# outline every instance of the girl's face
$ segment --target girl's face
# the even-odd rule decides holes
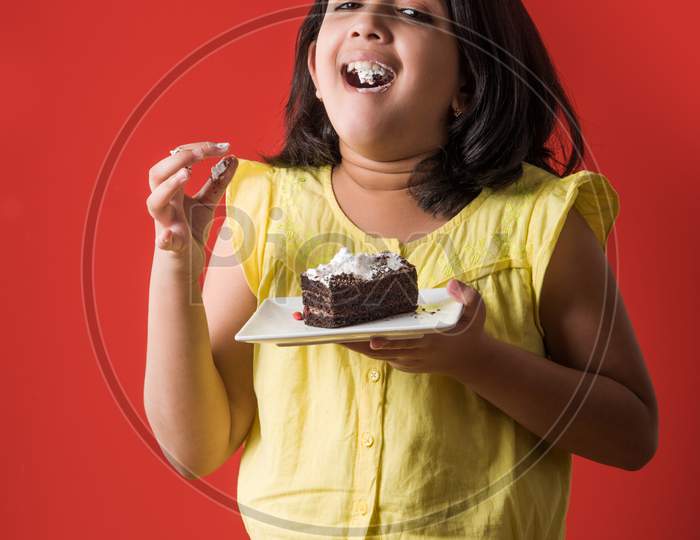
[[[331,122],[342,142],[369,158],[384,161],[404,159],[413,155],[431,151],[446,141],[447,125],[454,108],[462,109],[465,97],[458,92],[465,80],[460,80],[458,42],[451,33],[449,23],[436,17],[449,17],[443,0],[379,0],[355,2],[340,2],[330,0],[317,40],[311,44],[308,53],[308,68]],[[384,92],[361,92],[348,84],[344,69],[350,61],[375,59],[393,69],[396,77]]]

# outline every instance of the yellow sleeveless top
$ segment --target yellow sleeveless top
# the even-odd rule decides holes
[[[254,344],[254,387],[259,407],[240,460],[237,499],[245,526],[252,539],[348,538],[443,538],[563,540],[571,477],[571,454],[555,447],[547,452],[539,438],[455,379],[444,375],[407,373],[336,344],[282,347],[272,344]],[[407,242],[367,235],[344,215],[332,191],[330,166],[304,169],[272,167],[263,163],[242,159],[226,193],[227,221],[248,285],[260,303],[268,297],[301,295],[300,272],[330,260],[342,245],[355,252],[395,251],[417,266],[419,288],[444,287],[452,277],[468,283],[482,294],[487,310],[486,331],[496,338],[545,357],[538,307],[544,273],[569,209],[574,205],[587,221],[603,248],[619,210],[618,195],[605,177],[585,170],[561,179],[527,163],[520,180],[500,191],[485,189],[456,216],[426,236]]]

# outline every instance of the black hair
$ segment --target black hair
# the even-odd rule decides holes
[[[558,176],[568,175],[580,166],[583,158],[584,146],[578,119],[565,92],[539,33],[521,0],[444,0],[459,47],[460,67],[469,82],[469,104],[463,114],[449,122],[447,143],[416,167],[409,180],[409,192],[423,211],[450,219],[480,193],[483,187],[500,189],[518,180],[522,174],[522,163],[527,162]],[[316,0],[299,29],[291,90],[285,111],[286,134],[283,148],[278,155],[261,157],[267,164],[278,167],[315,167],[340,164],[341,160],[338,136],[327,115],[323,104],[315,95],[315,87],[307,66],[308,47],[317,38],[329,0]]]

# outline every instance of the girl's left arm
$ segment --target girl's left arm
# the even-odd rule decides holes
[[[637,341],[606,257],[593,232],[576,209],[571,208],[546,270],[540,297],[540,320],[545,333],[545,344],[549,359],[496,339],[484,332],[485,306],[477,291],[463,283],[451,279],[447,288],[451,295],[466,306],[454,332],[428,335],[421,339],[389,341],[373,337],[368,343],[342,343],[347,347],[376,359],[388,361],[395,369],[411,373],[441,373],[457,379],[533,433],[553,445],[595,461],[632,471],[641,469],[655,454],[658,443],[658,415],[655,394]]]
[[[658,444],[658,411],[654,390],[616,282],[605,255],[592,231],[576,209],[572,207],[546,270],[541,292],[540,318],[545,334],[545,344],[550,360],[493,338],[484,333],[484,347],[478,361],[463,363],[454,376],[534,433],[557,446],[595,461],[632,471],[641,469],[655,454]]]

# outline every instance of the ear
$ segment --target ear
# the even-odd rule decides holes
[[[469,104],[471,96],[469,89],[470,87],[468,83],[464,74],[460,74],[459,89],[453,98],[451,105],[453,111],[464,111]]]
[[[320,99],[322,98],[318,89],[319,87],[317,75],[316,70],[316,41],[312,41],[308,47],[307,58],[307,64],[310,75],[313,81],[314,85],[316,89],[316,96]]]
[[[464,111],[467,107],[469,103],[470,99],[470,95],[467,90],[468,90],[468,86],[465,84],[460,87],[460,89],[458,92],[452,99],[451,106],[454,111]]]

